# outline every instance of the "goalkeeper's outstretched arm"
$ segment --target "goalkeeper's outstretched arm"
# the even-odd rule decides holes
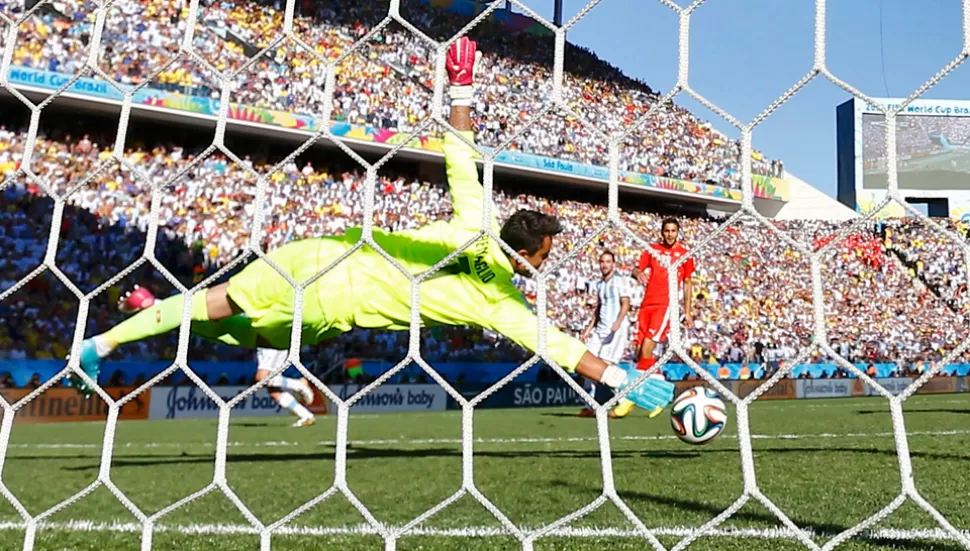
[[[477,231],[482,228],[485,199],[474,158],[476,153],[467,143],[451,132],[445,132],[442,148],[444,152],[448,183],[453,205],[453,218],[451,223],[465,229]],[[471,102],[474,90],[474,79],[481,56],[474,41],[463,37],[450,47],[447,53],[446,66],[449,78],[449,94],[451,98],[450,124],[466,141],[475,142],[471,117]],[[497,234],[499,228],[493,214],[489,224]]]
[[[456,136],[446,132],[443,143],[449,188],[452,196],[454,213],[452,223],[465,229],[477,231],[482,228],[485,199],[474,160],[474,150]],[[519,211],[510,217],[500,231],[494,216],[488,222],[494,231],[533,268],[538,270],[549,254],[553,237],[561,231],[561,226],[554,217],[537,212]],[[448,49],[446,62],[452,102],[449,123],[468,140],[473,139],[470,107],[477,64],[481,57],[476,44],[463,36]],[[623,389],[629,381],[627,372],[618,366],[608,364],[588,351],[585,344],[549,325],[546,331],[548,357],[561,367],[615,389]],[[494,330],[531,351],[538,351],[538,319],[521,298],[521,294],[509,280],[501,298],[492,304],[489,312],[480,312],[482,325]],[[664,406],[672,399],[673,386],[666,382],[653,380],[641,385],[628,395],[629,399],[649,410]],[[528,277],[530,271],[515,258],[509,258],[514,270]]]
[[[638,376],[636,371],[630,373],[616,365],[609,364],[591,353],[582,342],[550,325],[546,329],[546,347],[549,358],[568,372],[577,374],[601,383],[614,390],[622,390]],[[517,344],[533,352],[538,351],[539,338],[538,331],[539,325],[537,317],[520,298],[511,293],[506,298],[495,305],[489,315],[491,329],[505,336]],[[629,394],[627,398],[648,411],[667,406],[673,397],[673,385],[667,381],[650,378]]]
[[[460,132],[473,132],[471,118],[471,107],[467,105],[452,105],[449,120],[450,125]],[[463,145],[467,147],[467,144],[461,144]],[[474,138],[474,134],[472,134],[472,138]]]
[[[596,381],[601,381],[609,364],[589,352],[585,344],[575,338],[565,334],[550,324],[546,330],[547,351],[550,358],[568,372],[573,372]],[[538,319],[525,303],[510,294],[506,299],[497,304],[489,317],[492,322],[492,328],[517,344],[533,352],[538,351]]]

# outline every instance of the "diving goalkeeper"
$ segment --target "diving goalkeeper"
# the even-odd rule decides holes
[[[506,254],[499,244],[484,234],[459,256],[420,285],[420,317],[423,326],[458,325],[491,329],[533,352],[538,348],[538,320],[512,281],[513,273],[529,276],[528,267]],[[365,246],[339,263],[305,288],[302,321],[302,343],[315,344],[357,327],[393,330],[409,330],[412,282],[379,253]],[[222,284],[210,288],[192,303],[191,332],[199,336],[242,347],[288,349],[294,315],[295,290],[268,263],[259,259]],[[423,273],[476,235],[482,224],[484,195],[473,156],[475,151],[458,138],[446,132],[442,145],[453,206],[452,221],[437,221],[415,230],[388,233],[375,228],[373,240],[412,274]],[[80,368],[96,381],[104,358],[119,346],[172,331],[181,325],[183,298],[177,294],[152,305],[105,332],[81,343]],[[306,281],[323,270],[362,239],[362,228],[351,228],[343,235],[293,241],[268,254],[271,260],[297,282]],[[538,269],[548,256],[561,226],[556,218],[533,210],[516,211],[500,229],[493,216],[489,226],[532,267]],[[617,390],[628,385],[628,372],[622,368],[605,362],[588,352],[584,343],[550,326],[546,332],[549,357],[563,368]],[[448,50],[446,60],[452,103],[449,123],[469,141],[474,140],[470,115],[475,65],[481,57],[474,42],[463,37]],[[670,382],[649,378],[627,396],[635,404],[654,413],[671,402],[674,388]],[[93,391],[77,376],[71,382],[86,396]]]

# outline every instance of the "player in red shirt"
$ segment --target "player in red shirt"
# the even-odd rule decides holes
[[[670,324],[679,321],[670,319],[669,310],[670,303],[668,273],[659,261],[647,251],[641,254],[637,268],[633,270],[632,275],[645,286],[645,295],[638,314],[638,331],[635,343],[639,350],[638,370],[647,371],[657,363],[654,354],[657,343],[666,342]],[[665,218],[662,223],[660,242],[649,245],[653,252],[659,256],[668,258],[672,264],[689,252],[679,241],[680,229],[679,221],[674,218]],[[677,279],[678,285],[684,292],[684,312],[687,327],[693,326],[691,276],[695,269],[694,259],[690,258],[678,268]],[[625,400],[618,404],[612,413],[612,417],[618,418],[626,416],[634,407],[633,403]],[[654,418],[664,410],[659,407],[648,414]]]

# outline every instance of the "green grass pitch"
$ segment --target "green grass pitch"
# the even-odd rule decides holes
[[[881,398],[756,402],[750,412],[757,480],[762,491],[820,544],[879,510],[900,494],[900,480],[888,404]],[[479,490],[519,526],[536,529],[597,499],[602,482],[594,420],[576,418],[574,409],[492,410],[475,412],[475,481]],[[666,415],[652,421],[640,415],[609,422],[616,487],[626,504],[670,548],[688,532],[729,507],[742,493],[740,458],[732,415],[728,431],[708,446],[694,447],[673,439]],[[347,476],[350,488],[381,523],[401,526],[457,491],[461,484],[460,412],[350,415]],[[230,422],[227,474],[229,486],[262,522],[269,524],[328,489],[333,481],[336,416],[325,416],[313,428],[292,429],[285,418],[243,418]],[[212,480],[217,426],[215,420],[121,422],[118,427],[110,478],[143,512],[152,513],[206,486]],[[917,489],[958,529],[970,531],[970,395],[913,396],[904,406]],[[14,426],[2,473],[3,481],[33,515],[53,506],[97,479],[99,469],[103,423]],[[48,519],[50,524],[37,531],[36,550],[139,549],[141,534],[134,518],[103,486]],[[165,516],[154,533],[153,548],[185,551],[259,549],[259,536],[243,531],[248,522],[224,495],[216,491]],[[502,534],[500,523],[468,495],[426,521],[420,534],[400,538],[398,550],[489,550],[522,549],[515,538]],[[333,550],[384,549],[381,537],[355,531],[365,520],[340,493],[297,518],[272,539],[273,550]],[[892,516],[838,548],[849,550],[893,549],[923,551],[964,549],[957,541],[928,538],[939,525],[925,512],[909,501]],[[611,502],[569,526],[571,532],[537,539],[535,550],[618,550],[649,549],[646,540],[632,536],[633,526]],[[688,549],[773,551],[806,548],[795,540],[771,536],[782,526],[766,507],[752,500],[721,526],[717,535],[698,539]],[[21,549],[25,533],[14,508],[4,501],[0,508],[0,550]],[[905,542],[900,536],[925,538]]]

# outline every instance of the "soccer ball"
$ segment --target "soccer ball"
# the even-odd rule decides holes
[[[708,443],[721,433],[726,425],[727,419],[726,407],[724,403],[715,392],[705,387],[698,386],[685,391],[674,400],[671,409],[671,424],[677,437],[687,443],[699,445]]]

